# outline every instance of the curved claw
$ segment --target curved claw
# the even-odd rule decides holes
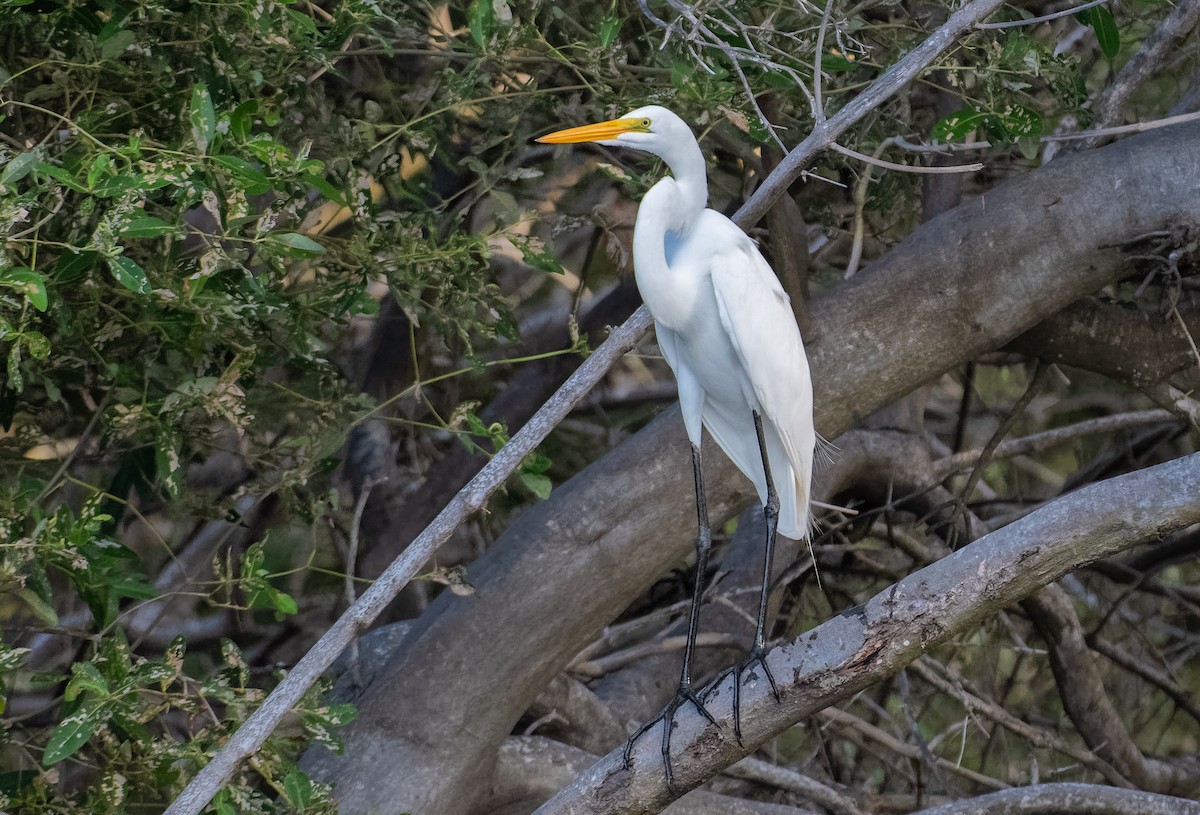
[[[773,694],[777,703],[782,701],[776,681],[765,659],[767,653],[765,649],[754,648],[746,660],[728,671],[735,674],[733,702],[734,733],[739,746],[743,746],[740,724],[740,698],[743,673],[755,662],[759,663],[768,680]]]
[[[705,706],[702,698],[688,685],[681,685],[674,696],[657,716],[640,726],[626,743],[623,753],[624,768],[630,767],[632,750],[636,740],[660,722],[664,723],[661,749],[667,786],[673,791],[673,775],[670,762],[670,744],[675,712],[686,702],[690,702],[711,724],[716,725],[716,720]]]

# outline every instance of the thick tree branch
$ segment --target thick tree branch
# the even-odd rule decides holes
[[[1143,387],[1158,382],[1177,372],[1197,365],[1186,336],[1175,320],[1140,309],[1134,309],[1088,297],[1077,302],[1008,343],[1007,349],[1048,361],[1079,367]],[[1200,306],[1181,302],[1179,311],[1189,331],[1200,337]]]
[[[747,683],[741,693],[743,748],[732,736],[732,680],[726,679],[707,696],[707,705],[718,721],[714,726],[698,715],[677,716],[673,742],[676,756],[675,789],[689,790],[790,726],[896,672],[930,648],[958,634],[1076,568],[1200,521],[1200,454],[1195,454],[1081,489],[907,577],[859,607],[839,615],[767,656],[783,697],[777,704],[765,681]],[[635,746],[631,767],[624,769],[620,749],[613,752],[537,811],[541,815],[588,815],[653,813],[676,796],[665,784],[655,731]]]

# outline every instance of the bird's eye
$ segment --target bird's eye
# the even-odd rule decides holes
[[[647,118],[643,118],[640,123],[640,126],[645,129],[649,129],[651,126],[651,119]]]

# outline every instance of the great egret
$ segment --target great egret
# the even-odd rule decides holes
[[[739,704],[743,670],[758,661],[778,699],[777,685],[765,661],[764,629],[768,591],[776,531],[799,541],[808,535],[811,523],[810,485],[815,439],[811,378],[803,343],[785,291],[753,241],[727,217],[707,207],[706,163],[692,131],[676,114],[660,106],[646,106],[613,120],[559,131],[536,140],[551,144],[591,142],[649,152],[665,160],[673,176],[662,177],[644,196],[637,214],[633,243],[634,268],[638,288],[655,321],[658,343],[677,380],[682,416],[691,445],[699,521],[696,574],[680,683],[676,695],[661,714],[638,730],[625,747],[626,764],[634,741],[658,721],[664,721],[662,749],[668,786],[671,782],[670,738],[674,713],[688,700],[711,722],[715,721],[693,689],[690,674],[702,588],[711,542],[701,467],[701,428],[705,426],[726,454],[755,485],[767,520],[766,555],[754,643],[748,659],[735,669],[734,723],[736,736],[741,742]]]

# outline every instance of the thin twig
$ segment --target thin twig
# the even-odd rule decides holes
[[[991,23],[978,23],[975,28],[987,30],[1002,29],[1036,24],[1072,15],[1084,10],[1107,3],[1110,0],[1091,0],[1089,2],[1060,11],[1036,17],[1012,21]]]
[[[1018,438],[1002,441],[992,453],[992,458],[1006,458],[1043,451],[1086,435],[1112,432],[1117,430],[1149,424],[1176,421],[1177,417],[1168,410],[1154,409],[1119,414],[1087,420]],[[984,455],[984,451],[976,449],[955,454],[932,463],[936,479],[942,480],[952,473],[971,467]]]
[[[1160,128],[1200,120],[1200,111],[1196,111],[1144,122],[1065,134],[1052,134],[1039,137],[1039,143],[1048,143],[1146,132]],[[893,137],[892,142],[899,147],[910,152],[948,154],[952,152],[970,151],[991,149],[993,145],[989,140],[931,145],[917,144],[900,137]]]
[[[983,169],[985,165],[979,162],[963,165],[941,166],[917,166],[895,163],[881,159],[876,156],[867,155],[846,147],[835,142],[829,145],[831,150],[881,168],[916,174],[952,174],[976,172]],[[887,140],[881,146],[886,146]]]

